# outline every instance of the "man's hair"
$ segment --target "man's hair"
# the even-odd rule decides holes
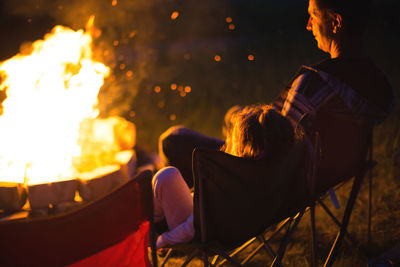
[[[225,145],[222,150],[230,154],[241,157],[259,157],[265,154],[278,156],[286,154],[294,144],[294,131],[292,126],[288,119],[284,117],[278,112],[268,105],[255,105],[253,106],[247,106],[242,109],[238,109],[231,117],[232,129],[228,131],[228,134]]]
[[[319,8],[332,11],[341,15],[343,20],[343,23],[348,31],[353,34],[360,33],[362,34],[367,24],[369,17],[371,13],[371,0],[316,0]]]

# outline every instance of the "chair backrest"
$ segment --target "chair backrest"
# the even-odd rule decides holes
[[[343,117],[339,115],[329,114],[323,114],[315,119],[312,123],[311,136],[317,132],[320,138],[320,158],[318,164],[318,170],[316,176],[316,194],[322,194],[332,187],[358,174],[365,165],[365,161],[372,136],[372,125],[353,118]]]
[[[194,205],[194,212],[195,238],[205,242],[217,242],[221,245],[230,248],[234,247],[264,231],[268,227],[287,217],[294,215],[301,209],[309,204],[305,174],[303,169],[305,154],[304,144],[298,144],[283,158],[274,160],[239,158],[220,151],[201,149],[195,149],[193,156],[193,174],[195,178]]]
[[[74,263],[100,252],[122,241],[131,234],[141,229],[148,233],[153,213],[153,204],[151,184],[152,172],[146,171],[114,190],[103,198],[68,213],[44,218],[30,218],[14,221],[7,221],[0,223],[0,265],[5,266],[62,266]],[[147,248],[143,245],[143,249],[147,255]]]

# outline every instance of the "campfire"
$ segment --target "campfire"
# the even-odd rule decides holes
[[[1,129],[0,140],[0,210],[21,210],[27,199],[31,209],[35,210],[55,208],[71,207],[83,201],[88,201],[101,197],[117,185],[122,183],[132,175],[132,171],[128,172],[124,166],[135,157],[132,148],[135,144],[135,128],[134,124],[119,117],[99,118],[98,101],[98,93],[110,71],[106,65],[93,59],[92,44],[93,36],[96,31],[93,24],[94,18],[90,18],[86,30],[75,31],[67,27],[57,26],[41,40],[37,41],[30,45],[25,45],[18,54],[0,64],[0,90],[5,96],[0,107],[0,125]]]

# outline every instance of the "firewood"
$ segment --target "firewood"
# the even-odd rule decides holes
[[[78,189],[80,196],[86,201],[90,201],[98,199],[102,197],[108,193],[117,186],[122,184],[128,180],[128,177],[124,173],[119,166],[108,166],[108,168],[100,168],[94,173],[83,175],[78,179],[80,183]],[[101,174],[95,174],[99,172]]]
[[[22,183],[0,182],[0,209],[7,211],[15,211],[19,210],[23,207],[26,202],[26,191],[23,184]]]
[[[78,186],[78,180],[68,180],[64,181],[61,181],[44,184],[28,185],[28,194],[30,205],[32,209],[45,208],[49,206],[50,204],[55,205],[62,202],[69,201],[73,201],[75,196],[76,191]]]

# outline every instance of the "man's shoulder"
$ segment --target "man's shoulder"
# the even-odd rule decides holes
[[[311,68],[305,67],[307,66],[302,66],[298,74],[294,80],[292,84],[292,88],[296,86],[296,91],[302,94],[306,97],[309,97],[313,95],[319,90],[326,85],[325,84],[325,83],[319,74]]]
[[[314,68],[325,72],[337,78],[347,85],[360,95],[367,99],[368,101],[377,105],[383,108],[389,105],[392,105],[395,97],[394,95],[394,91],[388,79],[384,73],[375,63],[372,59],[368,57],[362,58],[342,58],[325,60],[312,66],[315,67]]]

